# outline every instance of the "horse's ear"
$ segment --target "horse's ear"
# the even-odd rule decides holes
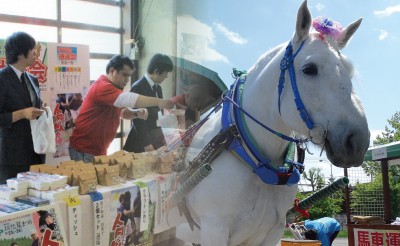
[[[311,14],[307,6],[307,0],[305,0],[300,7],[298,11],[297,17],[296,28],[295,34],[293,38],[293,42],[296,43],[303,40],[308,37],[311,25]]]
[[[337,42],[338,47],[340,50],[344,48],[353,35],[359,27],[362,21],[362,18],[361,18],[356,21],[352,23],[347,27],[343,30]]]

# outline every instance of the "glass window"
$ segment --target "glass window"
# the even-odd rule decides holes
[[[119,138],[114,138],[114,139],[107,150],[107,155],[110,155],[117,151],[121,149],[121,142],[120,144],[121,139]]]
[[[30,34],[36,41],[51,42],[57,42],[57,28],[55,27],[41,26],[25,24],[21,24],[4,22],[0,22],[0,39],[4,39],[10,35],[14,32],[18,31],[22,31]]]
[[[89,51],[92,53],[98,53],[119,54],[120,52],[120,34],[116,33],[109,33],[93,31],[82,30],[74,29],[62,28],[62,42],[65,43],[86,44],[89,45]]]
[[[102,75],[106,74],[106,67],[109,60],[97,59],[90,59],[90,80],[92,81],[96,80]]]
[[[61,17],[63,21],[68,21],[89,24],[120,28],[120,7],[94,3],[82,1],[72,0],[63,0],[61,8]]]
[[[56,5],[57,1],[53,0],[0,0],[0,14],[15,15],[22,16],[39,18],[46,19],[51,19],[55,20],[57,16],[57,9]]]

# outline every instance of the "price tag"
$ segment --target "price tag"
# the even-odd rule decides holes
[[[91,192],[89,193],[88,193],[92,201],[95,202],[100,200],[104,200],[103,199],[102,193],[98,192]]]
[[[77,195],[76,197],[72,197],[68,198],[65,199],[66,202],[68,207],[70,207],[77,206],[81,204],[79,199]]]

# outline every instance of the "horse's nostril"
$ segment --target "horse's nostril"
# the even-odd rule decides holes
[[[347,152],[352,152],[354,151],[354,147],[356,143],[356,138],[354,134],[355,133],[350,133],[348,137],[347,138],[346,145],[345,143],[346,149],[349,151]]]

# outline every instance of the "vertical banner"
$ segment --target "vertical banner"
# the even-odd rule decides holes
[[[172,190],[173,182],[174,178],[171,178],[171,176],[177,177],[176,176],[171,174],[172,175],[166,176],[160,176],[156,181],[158,185],[158,199],[159,199],[156,205],[155,216],[155,224],[154,233],[159,233],[164,231],[168,229],[169,228],[168,223],[168,216],[167,199]]]
[[[81,242],[82,234],[81,236],[82,228],[82,210],[80,201],[77,195],[76,197],[72,197],[65,199],[68,209],[69,238],[69,242]]]
[[[150,200],[148,187],[146,186],[140,188],[140,201],[141,210],[140,223],[140,230],[138,231],[142,232],[146,230],[148,228],[149,224],[149,202]]]
[[[166,178],[161,178],[161,177],[156,181],[158,181],[159,187],[159,198],[160,200],[157,207],[155,216],[156,218],[156,224],[155,228],[159,227],[164,228],[162,227],[167,227],[167,212],[166,207],[167,209],[167,205],[166,203],[169,192],[171,188],[170,184]],[[160,232],[164,230],[162,229],[161,228]]]
[[[134,202],[134,209],[139,209],[140,207],[139,213],[136,213],[135,218],[135,222],[137,227],[134,240],[136,245],[145,246],[149,246],[153,245],[153,235],[155,218],[154,217],[155,213],[156,201],[158,196],[157,187],[157,182],[154,180],[150,180],[146,181],[139,181],[133,182],[139,187],[139,192]]]
[[[134,205],[133,203],[138,192],[138,188],[135,186],[125,188],[111,191],[110,219],[111,219],[109,223],[111,223],[109,228],[111,228],[110,235],[109,246],[122,245],[129,245],[133,243],[135,230],[136,226],[134,216],[138,211],[133,209]]]
[[[0,245],[11,245],[12,242],[16,242],[19,245],[35,245],[34,242],[43,242],[39,245],[56,246],[67,246],[68,244],[65,238],[65,232],[63,227],[62,218],[57,204],[53,204],[38,208],[35,211],[29,210],[13,213],[9,215],[1,216],[0,221]]]
[[[58,158],[68,156],[69,137],[72,133],[76,117],[78,115],[85,96],[90,85],[90,81],[89,60],[90,60],[89,49],[87,45],[47,43],[48,55],[48,60],[49,64],[48,73],[49,80],[48,85],[49,88],[48,99],[54,114],[54,121],[56,140],[56,152],[52,158]]]
[[[103,195],[99,192],[90,192],[89,194],[91,199],[93,203],[94,219],[94,245],[96,246],[101,245],[99,246],[107,245],[107,240],[108,236],[105,231],[104,202]]]

